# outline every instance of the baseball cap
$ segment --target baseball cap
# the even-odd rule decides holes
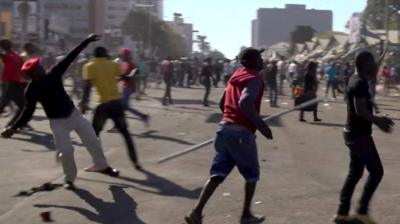
[[[40,58],[36,57],[38,58],[33,58],[26,61],[23,65],[21,69],[22,71],[26,73],[32,71],[36,69],[40,66]]]

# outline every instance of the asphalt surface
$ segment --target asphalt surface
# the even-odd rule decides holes
[[[1,166],[0,179],[0,223],[10,224],[15,223],[24,224],[43,223],[40,213],[50,211],[51,217],[56,223],[153,224],[183,224],[183,217],[194,205],[207,176],[213,154],[212,145],[163,164],[156,164],[159,158],[189,147],[195,144],[214,137],[217,125],[221,117],[217,104],[223,88],[212,89],[210,109],[203,107],[201,103],[203,89],[199,86],[191,89],[173,88],[174,105],[167,107],[161,106],[160,99],[164,92],[159,89],[149,89],[141,101],[131,101],[135,107],[151,115],[151,124],[148,128],[132,115],[127,114],[131,132],[134,138],[140,159],[146,171],[140,172],[135,170],[127,157],[125,146],[119,133],[107,132],[113,125],[109,122],[101,136],[104,150],[110,164],[121,171],[121,177],[114,178],[96,173],[83,172],[83,168],[91,165],[88,153],[81,145],[78,136],[71,134],[76,147],[75,155],[79,171],[76,183],[78,190],[73,192],[60,188],[51,191],[39,192],[27,197],[15,197],[19,192],[39,186],[47,182],[63,183],[62,167],[55,161],[55,148],[47,120],[39,106],[31,125],[35,130],[17,134],[11,139],[0,139],[0,162]],[[274,141],[268,141],[259,134],[257,139],[261,164],[261,178],[254,200],[253,208],[255,213],[267,215],[267,224],[330,224],[337,208],[339,191],[346,175],[349,161],[348,150],[344,145],[342,138],[342,130],[346,114],[345,105],[341,95],[337,100],[319,103],[320,118],[324,120],[319,123],[312,122],[312,113],[306,113],[307,124],[298,122],[298,112],[293,112],[271,123],[274,136]],[[391,135],[384,134],[375,128],[374,135],[385,169],[384,179],[374,198],[371,209],[373,217],[382,224],[400,224],[400,154],[399,150],[400,140],[399,129],[397,125]],[[238,223],[243,200],[243,180],[239,173],[235,170],[217,191],[205,210],[204,223],[217,224],[225,224]],[[400,96],[377,97],[382,111],[400,123]],[[293,103],[290,97],[282,96],[279,100],[280,108],[270,108],[265,98],[262,107],[262,114],[266,116],[292,107]],[[365,173],[354,197],[354,207],[357,203],[367,173]],[[0,125],[4,126],[9,117],[0,119]],[[88,113],[89,120],[92,113]]]

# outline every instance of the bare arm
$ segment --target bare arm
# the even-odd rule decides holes
[[[272,134],[270,129],[266,123],[265,123],[260,115],[257,110],[255,104],[255,102],[262,87],[262,84],[260,80],[251,80],[243,90],[242,93],[241,97],[239,101],[239,106],[241,111],[252,123],[263,135],[269,139],[272,139]]]
[[[222,113],[224,112],[224,108],[225,98],[226,93],[225,90],[221,98],[219,103],[219,107]]]
[[[390,132],[390,131],[393,125],[394,127],[394,122],[390,119],[386,117],[381,117],[375,116],[368,110],[367,103],[368,103],[366,98],[361,98],[355,97],[354,102],[355,106],[356,114],[366,120],[378,126],[382,131],[386,132]]]

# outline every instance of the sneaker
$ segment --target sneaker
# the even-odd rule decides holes
[[[186,224],[202,224],[202,222],[203,216],[200,216],[193,211],[191,211],[191,213],[185,216],[185,218]]]
[[[363,214],[357,214],[353,216],[353,218],[354,220],[359,222],[363,224],[376,224],[376,223],[369,215]]]
[[[257,224],[261,223],[265,221],[265,216],[257,215],[253,216],[247,217],[242,217],[240,221],[241,224]]]
[[[64,188],[68,190],[73,190],[71,191],[76,190],[76,188],[73,182],[71,181],[65,181]]]
[[[300,122],[308,122],[304,119],[299,119]]]
[[[323,120],[321,119],[318,118],[314,119],[314,122],[321,122]]]

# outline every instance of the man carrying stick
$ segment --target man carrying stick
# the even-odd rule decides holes
[[[256,189],[256,184],[259,178],[259,165],[257,149],[254,132],[258,129],[267,139],[272,139],[272,133],[269,127],[262,119],[259,113],[264,86],[262,78],[258,74],[263,67],[263,61],[261,57],[261,51],[251,48],[247,48],[241,52],[240,61],[243,67],[236,70],[230,79],[220,102],[220,107],[223,113],[223,119],[221,123],[214,142],[215,148],[215,157],[210,172],[210,177],[204,187],[199,200],[196,206],[185,218],[186,223],[191,224],[201,224],[203,210],[206,204],[216,189],[224,180],[236,165],[246,181],[245,188],[245,198],[243,211],[241,217],[241,223],[245,224],[250,223],[261,223],[265,220],[265,216],[256,216],[251,213],[251,202]]]

